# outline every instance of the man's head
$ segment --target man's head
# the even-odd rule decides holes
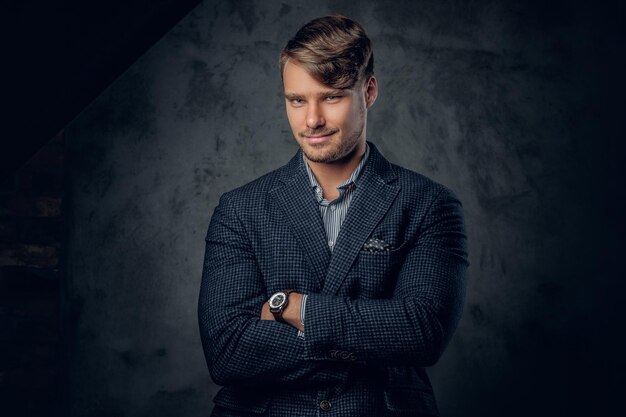
[[[367,110],[375,101],[378,89],[376,80],[373,75],[373,55],[370,41],[361,25],[343,16],[328,16],[315,19],[303,26],[287,44],[280,55],[280,67],[284,85],[287,113],[294,136],[308,159],[314,162],[329,163],[345,160],[364,148]]]

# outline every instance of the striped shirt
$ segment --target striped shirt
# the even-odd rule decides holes
[[[341,226],[345,218],[352,199],[358,178],[369,156],[369,146],[366,142],[366,150],[364,155],[358,165],[347,180],[336,188],[339,192],[339,197],[330,202],[323,197],[323,191],[310,168],[303,155],[304,164],[317,200],[325,229],[329,248],[332,252],[334,248]],[[300,321],[304,324],[307,294],[304,294],[301,302]],[[304,337],[304,333],[299,330],[298,337]]]

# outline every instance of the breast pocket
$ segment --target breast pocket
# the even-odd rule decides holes
[[[352,292],[354,296],[360,298],[390,298],[395,287],[397,276],[405,254],[404,248],[400,247],[386,252],[376,252],[360,251],[355,263]]]

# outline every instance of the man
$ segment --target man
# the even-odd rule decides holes
[[[424,367],[437,362],[459,321],[464,294],[467,253],[461,206],[451,191],[421,175],[389,163],[366,138],[367,111],[377,99],[378,85],[374,74],[371,44],[360,24],[341,16],[326,16],[307,23],[283,49],[280,60],[287,114],[299,151],[287,165],[222,196],[209,225],[199,305],[200,332],[212,380],[223,387],[216,396],[213,416],[402,416],[439,415]]]

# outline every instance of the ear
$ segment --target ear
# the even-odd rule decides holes
[[[373,105],[377,97],[378,93],[378,86],[376,78],[372,74],[368,79],[365,84],[365,95],[366,107],[369,108]]]

